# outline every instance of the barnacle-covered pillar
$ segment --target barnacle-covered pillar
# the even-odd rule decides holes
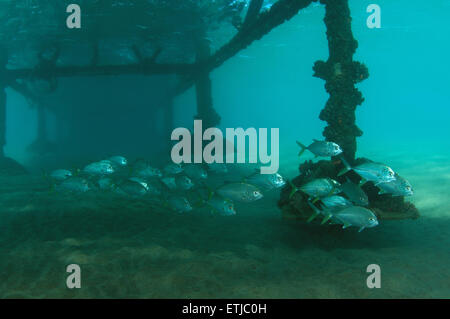
[[[315,76],[325,80],[326,81],[325,88],[330,97],[320,115],[320,119],[327,122],[328,126],[324,130],[323,134],[327,140],[335,142],[343,148],[345,158],[350,162],[354,161],[357,147],[356,142],[356,138],[362,135],[362,131],[355,125],[355,113],[356,107],[362,103],[364,99],[361,93],[355,86],[356,83],[368,78],[368,69],[363,64],[353,61],[353,56],[359,43],[354,39],[351,28],[351,18],[348,0],[320,0],[325,6],[326,11],[324,21],[326,25],[329,50],[329,57],[328,61],[317,61],[314,66]]]
[[[203,120],[203,128],[215,127],[219,124],[221,119],[220,117],[213,107],[212,90],[212,85],[209,72],[205,69],[199,72],[199,74],[196,80],[197,113],[196,118]],[[196,41],[197,58],[197,62],[200,63],[210,57],[210,50],[209,41],[204,37],[198,37]]]

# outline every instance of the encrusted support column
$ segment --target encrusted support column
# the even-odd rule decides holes
[[[320,115],[320,119],[327,122],[328,126],[324,130],[323,134],[327,140],[335,142],[343,148],[345,158],[350,162],[354,161],[357,147],[356,138],[362,135],[362,131],[355,124],[355,113],[356,107],[364,101],[362,94],[355,86],[356,83],[368,78],[368,70],[366,66],[358,62],[353,61],[353,56],[359,43],[354,39],[351,28],[351,17],[348,2],[348,0],[321,0],[321,3],[325,5],[326,12],[324,20],[327,28],[327,35],[329,50],[329,57],[328,61],[317,61],[314,66],[315,76],[325,80],[325,89],[331,95]]]
[[[197,113],[196,118],[203,120],[203,128],[215,127],[219,124],[221,119],[220,117],[213,107],[212,90],[212,85],[210,77],[209,71],[206,70],[200,74],[196,80]],[[197,50],[197,61],[203,61],[210,57],[210,49],[209,42],[204,37],[199,37],[196,44]]]

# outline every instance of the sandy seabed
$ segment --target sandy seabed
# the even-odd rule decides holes
[[[419,220],[383,221],[378,227],[359,233],[354,229],[342,230],[336,226],[309,225],[299,221],[283,220],[276,204],[279,195],[277,191],[267,194],[264,199],[251,205],[238,205],[238,215],[233,217],[211,216],[207,210],[197,210],[184,216],[170,211],[161,206],[142,201],[112,197],[106,194],[68,195],[50,192],[40,176],[2,177],[0,183],[0,298],[450,298],[450,155],[408,156],[400,152],[390,154],[386,161],[412,182],[416,193],[411,199],[421,211]],[[66,287],[66,266],[73,263],[81,265],[82,288],[71,290]],[[377,263],[381,268],[382,289],[369,289],[366,285],[366,266]],[[282,163],[282,173],[290,177],[295,177],[299,159],[294,156]]]

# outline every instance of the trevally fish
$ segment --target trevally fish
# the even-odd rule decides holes
[[[59,169],[52,171],[49,176],[53,179],[57,181],[61,181],[65,180],[73,175],[71,171],[64,169]]]
[[[342,161],[346,167],[339,172],[338,176],[342,176],[351,170],[355,171],[357,174],[361,176],[361,180],[360,185],[362,185],[368,181],[370,181],[377,185],[384,182],[389,182],[395,179],[395,174],[393,170],[389,167],[383,164],[374,162],[368,162],[352,167],[342,158]]]
[[[140,165],[136,167],[133,171],[138,177],[148,178],[153,177],[162,177],[162,175],[161,171],[157,168],[155,168],[147,164],[143,165]]]
[[[115,184],[113,180],[114,179],[112,179],[108,177],[102,177],[97,181],[97,185],[100,190],[111,190],[115,188]]]
[[[343,152],[340,146],[337,144],[333,142],[325,141],[319,141],[314,139],[312,144],[308,146],[303,145],[303,144],[298,141],[297,140],[297,144],[301,147],[299,154],[300,157],[306,150],[308,150],[313,153],[316,157],[331,157],[336,156],[342,153]]]
[[[334,209],[338,209],[354,205],[349,201],[349,200],[341,196],[336,195],[332,195],[327,197],[321,198],[321,201],[326,208]]]
[[[181,213],[185,213],[191,211],[193,209],[190,203],[185,197],[181,196],[172,196],[167,199],[167,203],[170,208],[175,211]]]
[[[341,186],[342,191],[350,200],[352,202],[356,205],[361,206],[368,206],[369,204],[368,196],[367,195],[364,191],[359,185],[354,183],[349,179],[347,177],[347,181]]]
[[[84,167],[83,172],[87,174],[98,175],[106,175],[114,173],[114,169],[112,165],[109,161],[102,161],[98,162],[95,162],[88,165]]]
[[[170,163],[163,168],[164,173],[170,175],[175,175],[180,173],[184,170],[183,169],[180,164]]]
[[[255,201],[263,198],[263,195],[259,189],[255,186],[247,183],[241,182],[237,182],[233,183],[227,183],[221,186],[214,191],[218,194],[223,198],[235,201],[247,203]]]
[[[184,174],[185,173],[189,178],[196,180],[201,179],[205,179],[208,177],[207,173],[203,168],[201,165],[195,164],[189,164],[183,167]]]
[[[193,188],[194,186],[194,184],[190,178],[186,176],[182,175],[180,176],[175,177],[175,182],[177,187],[183,190],[189,190]]]
[[[401,175],[396,174],[395,179],[389,182],[385,182],[377,184],[377,187],[381,188],[379,194],[392,194],[392,196],[412,196],[413,194],[413,189],[411,185],[407,180],[400,176]]]
[[[352,202],[351,202],[347,199],[341,196],[335,195],[331,196],[327,197],[321,198],[322,206],[326,212],[325,214],[324,212],[324,218],[321,223],[322,224],[326,223],[333,215],[333,213],[346,207],[353,206]]]
[[[217,211],[220,215],[225,216],[231,216],[236,215],[236,211],[234,205],[234,204],[231,200],[222,198],[222,197],[215,195],[214,194],[211,198],[206,201],[206,204],[211,207],[213,211]]]
[[[287,183],[281,175],[277,173],[273,174],[260,174],[259,170],[255,173],[246,178],[245,177],[245,181],[249,183],[263,188],[269,190],[278,188],[282,187]]]
[[[141,183],[131,180],[127,180],[125,181],[119,185],[117,191],[122,194],[127,195],[129,195],[133,197],[137,197],[144,196],[147,192],[147,188],[142,185]]]
[[[333,213],[333,219],[338,221],[339,223],[343,224],[343,229],[352,226],[358,227],[360,232],[366,228],[370,228],[374,227],[378,225],[378,221],[376,215],[370,210],[366,208],[358,206],[351,206],[341,210],[337,212]]]
[[[168,176],[170,177],[165,177],[161,179],[161,182],[171,190],[175,190],[177,187],[176,180],[175,182],[175,177]]]
[[[149,187],[147,181],[143,178],[139,177],[130,177],[129,180],[135,182],[136,182],[142,185],[146,190],[147,192]]]
[[[128,165],[128,161],[125,157],[121,156],[113,156],[107,159],[107,160],[118,166],[126,166]]]
[[[62,183],[56,186],[57,190],[73,192],[78,192],[82,193],[86,192],[90,190],[89,182],[85,179],[80,177],[70,177],[62,182]]]
[[[325,197],[341,193],[340,185],[341,186],[338,182],[330,178],[318,178],[320,179],[315,179],[299,187],[295,186],[290,180],[289,182],[292,189],[290,193],[289,198],[291,198],[296,192],[301,191],[308,195],[310,198],[314,198],[313,203],[319,199]]]

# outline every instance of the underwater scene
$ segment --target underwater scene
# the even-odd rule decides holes
[[[259,298],[264,299],[347,298],[450,298],[450,43],[450,0],[319,0],[1,0],[0,11],[0,298]]]

